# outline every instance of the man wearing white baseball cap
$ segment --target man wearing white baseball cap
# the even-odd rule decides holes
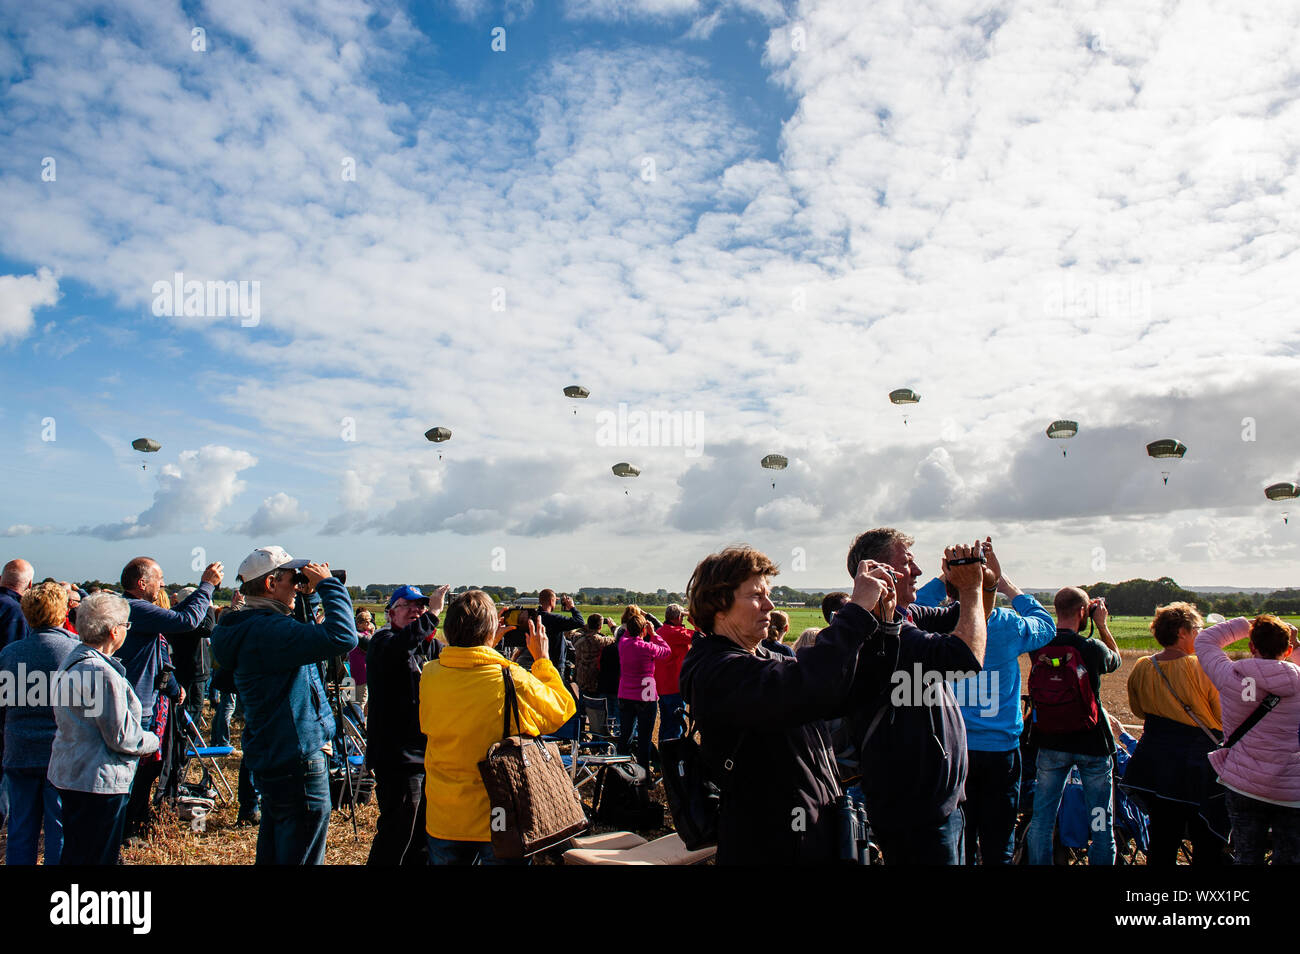
[[[260,797],[261,817],[256,856],[257,864],[322,864],[331,805],[326,753],[336,728],[317,663],[352,650],[357,644],[351,600],[343,583],[330,575],[329,565],[291,557],[282,547],[274,546],[255,549],[239,566],[240,591],[246,599],[243,608],[223,613],[210,641],[218,665],[230,669],[246,715],[242,749]],[[318,593],[324,612],[323,624],[302,623],[292,616],[296,597]]]

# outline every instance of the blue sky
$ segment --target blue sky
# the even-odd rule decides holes
[[[743,539],[771,552],[789,585],[836,585],[851,536],[882,523],[914,532],[926,571],[947,542],[993,534],[1017,578],[1039,585],[1169,574],[1187,584],[1292,585],[1299,523],[1262,496],[1265,484],[1300,477],[1297,395],[1300,91],[1288,58],[1300,39],[1300,12],[1283,7],[951,2],[862,4],[848,0],[471,0],[415,3],[68,3],[0,13],[0,464],[2,549],[59,578],[112,577],[129,557],[148,552],[178,581],[201,556],[234,564],[267,542],[350,569],[357,580],[681,588],[700,555]],[[155,314],[156,286],[184,279],[257,288],[256,315],[203,300],[201,314]],[[1162,468],[1143,446],[1165,436],[1185,441],[1187,458]],[[1081,421],[1067,458],[1042,430],[1059,416]],[[898,386],[922,393],[906,422],[885,395]],[[774,451],[791,458],[775,487],[757,460]],[[453,440],[435,447],[420,435],[434,424],[452,428]],[[142,435],[164,445],[147,459],[129,448]],[[607,439],[620,406],[634,430]],[[622,459],[642,468],[634,481],[609,472]],[[586,402],[561,395],[574,382],[592,390]]]

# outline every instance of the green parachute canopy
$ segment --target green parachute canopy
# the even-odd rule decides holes
[[[627,462],[621,462],[616,464],[611,468],[614,475],[626,478],[633,478],[639,476],[641,472],[639,468]]]
[[[789,462],[787,457],[777,454],[769,454],[762,458],[760,462],[762,467],[773,470],[783,470],[787,468]]]
[[[580,385],[571,385],[564,388],[564,393],[566,397],[577,399],[585,399],[589,397],[590,393],[588,389]]]
[[[890,392],[889,396],[890,402],[896,405],[915,404],[920,402],[920,396],[913,389],[901,388]]]
[[[439,426],[431,428],[423,434],[428,441],[438,443],[445,442],[451,438],[451,432],[448,428]]]
[[[1282,482],[1270,485],[1265,490],[1266,497],[1270,500],[1278,501],[1292,499],[1300,497],[1300,485],[1290,482]]]
[[[1052,439],[1067,439],[1072,438],[1078,433],[1078,422],[1067,420],[1058,420],[1053,422],[1048,427],[1046,431],[1047,436]]]
[[[1149,456],[1156,459],[1183,458],[1188,449],[1183,443],[1175,439],[1161,439],[1148,444],[1146,448]]]
[[[148,438],[138,438],[133,441],[131,446],[137,451],[149,453],[158,452],[161,448],[161,444],[155,440]]]

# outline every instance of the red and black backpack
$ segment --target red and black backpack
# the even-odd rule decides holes
[[[1073,646],[1049,646],[1032,653],[1028,683],[1029,695],[1034,707],[1036,729],[1041,732],[1054,734],[1078,732],[1093,728],[1098,724],[1099,708],[1082,654]]]

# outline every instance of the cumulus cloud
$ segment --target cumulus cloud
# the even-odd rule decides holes
[[[220,445],[206,445],[198,450],[181,451],[176,462],[163,465],[157,479],[158,486],[151,506],[139,515],[128,517],[119,522],[83,528],[77,532],[109,540],[133,539],[195,529],[211,530],[216,528],[216,518],[246,486],[237,476],[240,472],[256,465],[257,459],[247,452]]]
[[[216,9],[203,71],[172,37],[189,31],[180,8],[164,9],[142,30],[132,7],[104,11],[102,31],[86,32],[78,9],[10,11],[31,77],[5,88],[0,133],[16,168],[34,168],[49,150],[80,171],[53,193],[28,175],[0,174],[7,220],[0,250],[46,262],[130,310],[147,307],[152,283],[182,268],[191,278],[262,279],[263,324],[255,333],[173,319],[212,349],[202,386],[217,415],[255,417],[265,444],[343,478],[338,511],[323,531],[557,536],[577,525],[604,551],[654,524],[697,540],[740,530],[783,534],[794,522],[838,540],[843,528],[904,520],[920,534],[982,519],[1054,542],[1036,552],[1037,566],[1063,568],[1095,548],[1157,562],[1196,550],[1218,561],[1265,560],[1282,544],[1247,530],[1273,515],[1258,492],[1269,479],[1296,479],[1295,380],[1300,104],[1288,53],[1300,43],[1300,12],[1215,8],[1158,5],[1088,10],[959,1],[874,3],[866,30],[859,0],[570,2],[568,19],[686,29],[686,42],[558,44],[503,97],[481,96],[471,82],[395,95],[384,83],[423,39],[401,12],[375,19],[365,7],[229,2]],[[576,379],[592,389],[592,401],[699,410],[709,421],[704,459],[599,445],[586,406],[572,416],[558,390]],[[721,74],[696,40],[743,18],[767,37],[741,81]],[[744,105],[769,77],[790,100],[771,142]],[[1193,448],[1164,488],[1143,444],[1174,435]],[[1166,536],[1165,523],[1202,517],[1216,522],[1212,547]],[[649,462],[627,498],[609,486],[608,465],[630,456]],[[1041,429],[1061,415],[1083,424],[1066,460]],[[418,435],[435,423],[454,429],[441,472]],[[923,393],[906,426],[884,395],[901,385]],[[755,462],[773,450],[793,459],[774,492]],[[170,522],[165,509],[104,531],[129,535]],[[340,417],[356,420],[356,444],[336,453]],[[184,143],[156,132],[177,114],[188,117]],[[357,334],[359,316],[382,316],[383,334]],[[501,6],[453,0],[471,20]],[[356,159],[356,181],[339,181],[339,157]],[[1258,440],[1241,440],[1244,417],[1258,420]],[[362,468],[365,454],[383,455],[383,471]]]
[[[58,280],[49,268],[41,268],[35,275],[0,275],[0,344],[7,339],[16,340],[24,338],[35,325],[34,313],[37,308],[55,305],[60,297]]]
[[[282,492],[277,493],[264,499],[262,503],[249,519],[234,531],[249,536],[257,537],[274,535],[305,523],[310,519],[310,515],[301,509],[298,500]]]
[[[46,526],[34,526],[26,524],[14,524],[7,527],[4,531],[0,531],[0,537],[10,538],[55,532],[54,528]]]

